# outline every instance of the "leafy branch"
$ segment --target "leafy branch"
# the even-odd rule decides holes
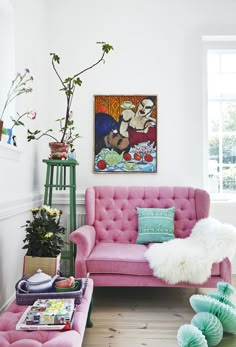
[[[65,142],[69,144],[72,151],[73,151],[73,142],[79,137],[79,134],[74,134],[75,129],[72,114],[71,108],[74,95],[77,86],[82,86],[82,81],[79,76],[89,70],[93,68],[102,62],[105,62],[104,58],[105,54],[108,54],[112,49],[113,51],[113,46],[105,42],[98,42],[96,43],[102,45],[102,54],[100,58],[93,64],[70,77],[62,78],[59,72],[57,67],[60,63],[60,57],[55,53],[50,53],[52,66],[60,82],[61,86],[60,91],[64,92],[66,100],[66,104],[65,117],[56,120],[60,122],[60,131],[62,134],[60,141],[57,140],[54,136],[50,134],[52,129],[42,132],[38,130],[34,131],[34,132],[28,129],[28,135],[27,137],[28,141],[35,140],[39,140],[41,137],[46,136],[50,137],[56,141],[56,142]]]

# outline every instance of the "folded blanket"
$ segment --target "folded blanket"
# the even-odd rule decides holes
[[[164,280],[170,284],[175,284],[182,281],[198,284],[203,284],[211,275],[212,264],[220,262],[227,257],[232,261],[236,248],[236,228],[231,225],[222,223],[213,218],[205,218],[196,223],[189,237],[183,239],[177,238],[166,242],[154,244],[145,252],[145,256],[149,263],[150,267],[153,271],[153,275]]]

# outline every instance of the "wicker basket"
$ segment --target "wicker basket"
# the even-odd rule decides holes
[[[17,288],[17,283],[16,286],[16,303],[19,305],[31,305],[38,299],[49,299],[70,298],[74,298],[77,305],[81,303],[83,295],[84,295],[87,285],[88,277],[86,278],[78,279],[74,279],[80,282],[80,286],[78,290],[67,292],[56,292],[54,286],[50,292],[40,293],[21,293]],[[58,280],[64,279],[62,278],[58,278]]]
[[[60,262],[61,254],[60,254],[56,257],[40,257],[24,256],[23,273],[24,274],[22,275],[27,274],[31,276],[35,274],[36,273],[38,269],[40,269],[45,273],[51,276],[55,275],[59,272],[60,268]]]

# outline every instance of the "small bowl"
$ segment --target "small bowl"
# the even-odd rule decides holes
[[[75,284],[75,280],[73,276],[68,277],[70,278],[65,278],[61,280],[56,281],[55,283],[55,287],[58,288],[70,288],[74,286]]]
[[[66,292],[75,291],[80,289],[80,282],[75,280],[75,283],[73,287],[60,287],[60,288],[55,286],[56,292]]]

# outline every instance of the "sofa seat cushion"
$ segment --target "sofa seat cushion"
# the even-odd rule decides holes
[[[138,275],[153,275],[152,271],[144,255],[145,251],[149,248],[151,244],[145,245],[138,244],[106,243],[98,243],[94,248],[92,252],[86,261],[87,265],[87,269],[89,273],[104,273],[115,274]],[[220,275],[220,264],[214,263],[212,269],[212,275],[216,276]]]
[[[107,273],[118,274],[141,275],[152,275],[152,270],[151,270],[147,261],[144,256],[144,254],[147,249],[146,245],[135,244],[115,243],[105,243],[103,242],[96,245],[87,260],[87,268],[88,272],[93,273]]]

